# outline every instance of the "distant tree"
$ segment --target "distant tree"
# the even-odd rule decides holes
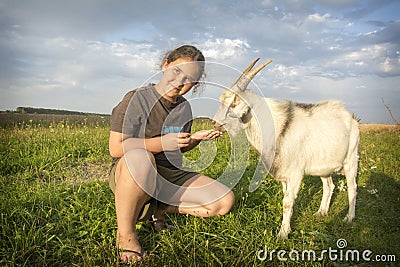
[[[70,115],[96,115],[107,116],[107,114],[101,114],[84,112],[74,111],[65,110],[53,109],[40,108],[28,107],[17,107],[16,112],[16,113],[25,114],[41,114]]]
[[[382,96],[382,101],[385,107],[388,111],[392,119],[396,124],[396,125],[400,125],[400,123],[393,114],[391,110],[390,106],[385,103],[383,98]]]
[[[17,106],[16,113],[20,113],[23,114],[27,113],[24,107],[18,107]]]

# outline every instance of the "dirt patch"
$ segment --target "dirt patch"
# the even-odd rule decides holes
[[[105,181],[108,180],[109,172],[111,164],[110,162],[99,162],[95,163],[87,162],[82,163],[77,163],[76,166],[71,166],[65,177],[69,177],[65,179],[68,182],[74,183],[78,181],[86,181],[101,180]]]
[[[362,132],[369,131],[398,131],[400,130],[400,126],[399,125],[391,124],[360,124],[360,129]]]

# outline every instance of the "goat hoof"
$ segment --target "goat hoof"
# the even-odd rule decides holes
[[[323,217],[327,215],[327,212],[321,211],[319,210],[312,215],[317,216]]]
[[[283,239],[288,239],[288,236],[289,232],[286,232],[281,230],[278,235],[278,238]]]
[[[345,222],[349,222],[347,223],[353,222],[351,221],[355,218],[352,216],[346,215],[346,217],[342,220]]]

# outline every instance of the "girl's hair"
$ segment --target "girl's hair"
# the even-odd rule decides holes
[[[172,62],[181,58],[189,58],[192,60],[197,62],[199,66],[200,70],[200,74],[199,79],[200,81],[205,76],[204,72],[205,64],[205,58],[201,51],[199,50],[195,47],[191,45],[183,45],[171,51],[167,52],[163,58],[162,62],[163,64],[165,60],[167,64],[168,64]],[[197,80],[196,84],[193,89],[193,92],[196,92],[200,84]]]

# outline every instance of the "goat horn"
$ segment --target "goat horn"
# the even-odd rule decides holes
[[[247,74],[246,75],[250,81],[251,80],[252,80],[258,72],[262,70],[264,67],[272,62],[272,60],[269,60],[265,62],[260,65],[256,68],[252,70]]]
[[[262,70],[264,67],[272,62],[272,60],[269,60],[263,63],[254,69],[252,69],[252,68],[258,60],[257,58],[256,60],[251,63],[245,70],[241,76],[239,77],[235,83],[237,87],[239,87],[240,90],[245,90],[250,82],[255,76],[258,72]]]
[[[247,75],[247,74],[254,66],[258,61],[261,58],[257,58],[252,62],[251,62],[247,68],[243,70],[243,71],[232,85],[233,86],[237,83],[238,83],[240,79],[242,79],[243,76]]]
[[[247,68],[242,72],[242,74],[247,75],[247,74],[254,66],[259,60],[261,58],[257,58],[252,62],[251,62]]]

